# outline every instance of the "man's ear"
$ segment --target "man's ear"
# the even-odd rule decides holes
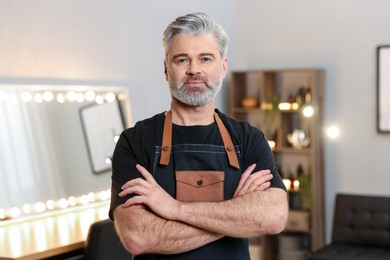
[[[166,60],[164,60],[164,70],[165,78],[168,82],[168,78],[167,67]]]
[[[223,59],[222,64],[222,68],[223,78],[225,78],[228,70],[228,58],[225,56]]]

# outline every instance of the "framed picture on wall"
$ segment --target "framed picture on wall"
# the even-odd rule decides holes
[[[390,133],[390,45],[377,46],[377,128],[378,132],[383,133]]]
[[[111,170],[111,165],[112,155],[116,144],[116,140],[124,129],[124,124],[122,115],[118,101],[116,100],[113,102],[109,102],[101,104],[94,104],[83,107],[80,110],[80,115],[82,123],[89,156],[90,161],[93,173],[97,174]]]

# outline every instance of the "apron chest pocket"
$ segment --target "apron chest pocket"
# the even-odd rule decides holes
[[[224,197],[224,171],[176,171],[176,199],[180,201],[189,202],[222,201]]]

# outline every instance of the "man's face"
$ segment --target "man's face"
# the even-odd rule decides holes
[[[164,65],[165,73],[170,89],[172,96],[185,104],[192,106],[202,106],[210,102],[215,96],[222,86],[222,82],[226,75],[227,69],[227,57],[222,60],[217,42],[215,36],[211,34],[206,34],[195,36],[185,34],[175,36],[172,40]]]

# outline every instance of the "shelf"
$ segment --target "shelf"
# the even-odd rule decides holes
[[[231,109],[235,111],[233,112],[240,113],[264,113],[265,111],[259,107],[253,107],[249,108],[241,107],[234,107]]]
[[[298,232],[311,233],[310,226],[310,215],[308,211],[302,210],[290,210],[287,222],[285,229],[285,232]]]
[[[310,177],[306,185],[309,198],[311,202],[307,211],[295,210],[290,210],[288,221],[285,232],[301,233],[310,237],[310,250],[313,251],[323,246],[325,241],[324,214],[324,190],[322,133],[322,110],[324,79],[324,71],[316,69],[282,69],[280,70],[253,70],[232,72],[229,93],[229,115],[238,120],[248,122],[262,131],[268,140],[275,140],[275,146],[272,150],[275,162],[281,174],[295,178],[298,176],[298,169],[303,169],[304,175]],[[292,147],[286,137],[292,133],[301,133],[295,130],[299,130],[311,139],[308,147],[300,149]],[[278,247],[277,243],[272,246],[273,236],[265,236],[266,244],[271,244],[264,253],[263,259],[276,259],[278,254]],[[244,101],[252,100],[252,104],[260,104],[255,107],[243,107]],[[284,103],[286,110],[279,110],[280,103]],[[312,106],[312,111],[304,110],[308,106]],[[266,106],[273,103],[273,106]]]
[[[278,109],[279,110],[267,110],[263,109],[260,107],[243,107],[237,106],[239,107],[232,107],[231,110],[238,113],[263,113],[267,112],[276,111],[282,114],[285,113],[289,114],[290,113],[303,113],[303,108],[293,109],[282,110]]]
[[[312,151],[311,150],[310,148],[304,148],[300,149],[291,147],[276,147],[271,151],[274,153],[285,153],[302,154],[308,154]]]

